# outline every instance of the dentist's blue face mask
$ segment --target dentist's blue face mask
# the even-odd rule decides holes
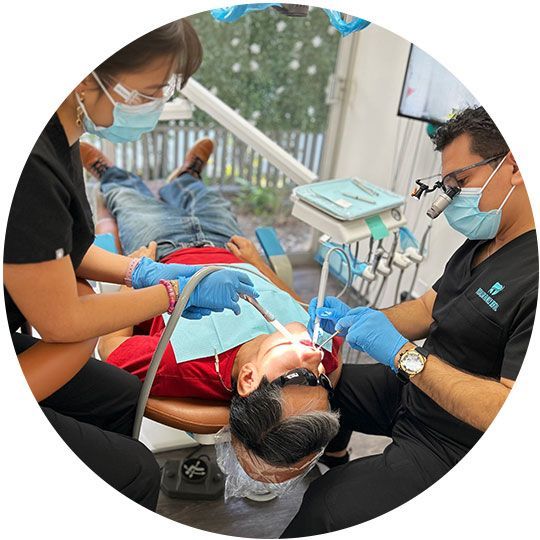
[[[132,142],[138,140],[141,135],[154,129],[159,119],[165,103],[171,96],[165,95],[161,98],[152,98],[144,96],[148,102],[135,104],[127,103],[120,103],[115,101],[95,72],[91,73],[96,81],[113,105],[113,122],[111,126],[105,127],[96,125],[89,116],[81,98],[76,94],[77,101],[84,114],[83,123],[84,127],[87,132],[116,143]],[[113,88],[118,94],[130,101],[134,94],[141,96],[138,92],[130,91],[119,83]]]
[[[460,193],[454,197],[451,204],[445,209],[444,214],[450,226],[471,240],[482,240],[493,239],[496,235],[500,225],[502,210],[516,186],[512,187],[499,208],[485,212],[479,210],[479,203],[483,192],[504,162],[506,158],[506,156],[493,171],[485,183],[482,188],[462,188]]]

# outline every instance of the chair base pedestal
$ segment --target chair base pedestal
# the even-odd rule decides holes
[[[213,500],[223,496],[225,477],[219,468],[215,459],[211,459],[205,455],[180,460],[170,460],[165,463],[162,471],[161,484],[162,491],[169,497],[174,498],[196,500]]]

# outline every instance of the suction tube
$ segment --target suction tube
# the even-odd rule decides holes
[[[214,272],[225,269],[223,267],[215,266],[207,266],[196,272],[190,279],[180,294],[174,310],[165,328],[154,353],[147,372],[138,400],[132,434],[133,438],[138,439],[139,437],[144,413],[153,382],[171,336],[176,327],[193,291],[202,279]]]

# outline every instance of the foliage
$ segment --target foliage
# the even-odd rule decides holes
[[[293,129],[308,132],[321,132],[325,130],[327,119],[327,106],[325,102],[325,90],[335,65],[339,36],[321,9],[312,8],[307,18],[293,18],[285,17],[272,10],[248,14],[232,24],[215,21],[209,12],[203,12],[190,18],[203,43],[204,57],[202,65],[195,77],[225,102],[264,131]],[[196,111],[194,118],[196,124],[208,124],[208,118],[200,111]]]
[[[244,213],[250,213],[258,217],[276,219],[285,210],[284,206],[286,206],[284,199],[285,195],[282,190],[270,189],[257,185],[253,185],[246,180],[238,177],[236,181],[241,187],[240,193],[234,200],[235,206]]]

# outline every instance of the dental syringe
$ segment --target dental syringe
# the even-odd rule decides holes
[[[244,294],[240,294],[240,297],[252,305],[263,317],[270,324],[293,344],[298,343],[298,339],[293,336],[276,318],[272,313],[267,310],[258,302],[253,298],[249,296]]]

